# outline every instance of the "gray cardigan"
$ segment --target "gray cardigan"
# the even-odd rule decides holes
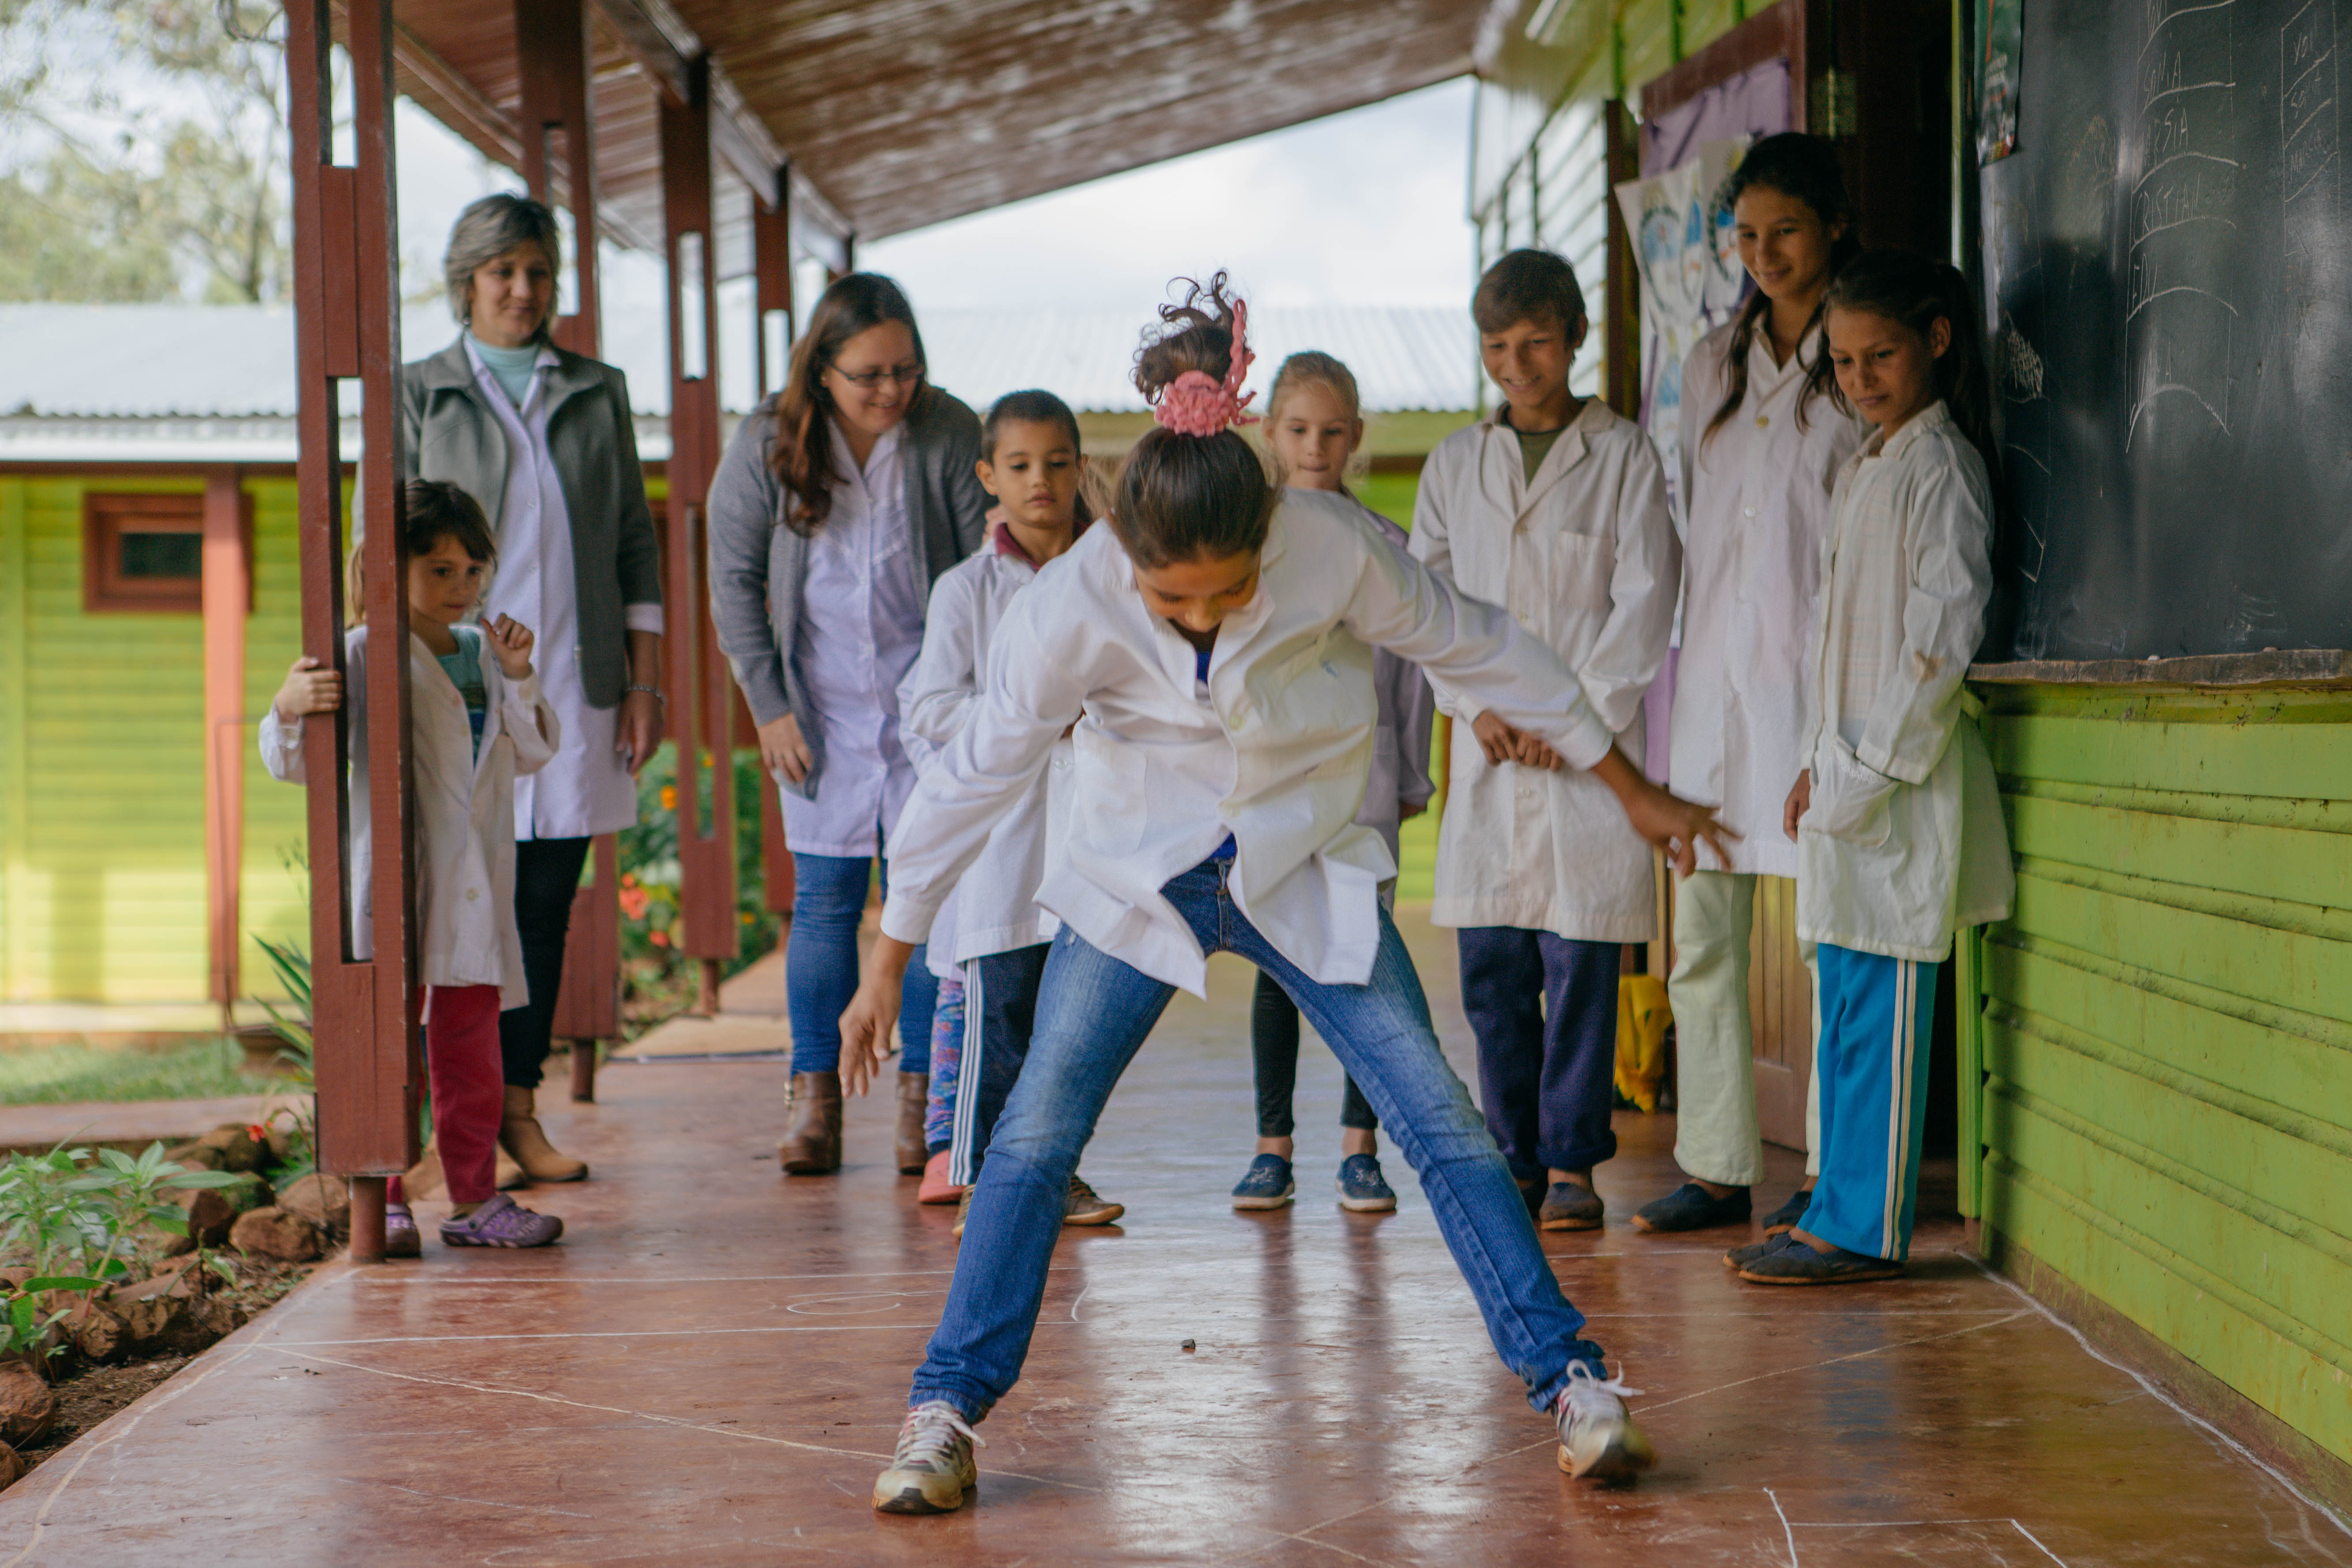
[[[543,395],[549,401],[548,443],[563,496],[572,535],[578,643],[573,649],[587,702],[604,710],[619,705],[628,680],[625,605],[662,603],[658,542],[650,515],[623,372],[612,366],[558,349],[558,364],[547,373]],[[404,366],[400,380],[404,421],[403,477],[452,481],[473,496],[496,527],[505,495],[510,458],[505,429],[479,390],[462,338],[439,353]]]
[[[709,578],[715,630],[755,722],[764,725],[786,714],[806,714],[804,690],[794,658],[810,540],[783,522],[787,494],[771,465],[776,398],[771,397],[742,421],[714,477],[708,501]],[[926,603],[938,578],[981,546],[990,500],[977,479],[982,429],[975,413],[954,397],[927,384],[904,416],[901,449],[910,547],[907,558],[919,596]],[[820,727],[803,721],[801,731],[814,760],[803,784],[782,787],[812,799],[824,760]]]

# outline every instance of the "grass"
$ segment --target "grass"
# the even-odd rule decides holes
[[[194,1099],[266,1093],[274,1081],[242,1072],[243,1051],[231,1040],[215,1037],[159,1052],[68,1046],[0,1053],[0,1105]]]

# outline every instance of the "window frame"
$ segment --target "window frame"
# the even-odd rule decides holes
[[[121,573],[121,541],[124,533],[204,533],[205,496],[199,492],[86,492],[83,497],[83,610],[89,614],[203,614],[203,576],[154,579],[129,578]],[[240,494],[240,517],[247,585],[247,614],[252,614],[253,510],[251,497]]]

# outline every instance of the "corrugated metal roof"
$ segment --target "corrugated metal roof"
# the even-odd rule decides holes
[[[0,303],[0,415],[65,419],[284,416],[295,412],[292,310],[281,306],[91,305]],[[980,408],[1007,391],[1043,385],[1084,412],[1138,411],[1145,405],[1128,378],[1144,320],[1131,312],[1038,309],[924,311],[921,323],[934,381]],[[1265,388],[1285,354],[1311,347],[1333,353],[1351,365],[1369,411],[1459,410],[1476,403],[1475,336],[1456,311],[1430,308],[1266,308],[1252,315],[1260,358],[1252,384]],[[666,324],[653,312],[614,312],[605,317],[606,356],[628,374],[637,413],[665,416],[669,403]],[[451,342],[456,329],[441,306],[408,310],[403,323],[404,353],[413,359]],[[751,403],[748,366],[722,365],[727,405],[739,410]]]

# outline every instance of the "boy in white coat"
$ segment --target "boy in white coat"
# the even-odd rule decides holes
[[[1084,532],[1079,490],[1082,458],[1076,418],[1061,399],[1045,391],[1010,393],[992,405],[982,428],[979,478],[1004,515],[984,549],[941,575],[929,602],[922,648],[898,692],[902,740],[919,777],[968,725],[988,685],[992,643],[1011,603]],[[961,1237],[971,1192],[996,1122],[1026,1055],[1047,952],[1061,923],[1036,902],[1052,840],[1067,813],[1071,744],[1065,737],[1045,778],[995,826],[980,858],[957,883],[947,919],[935,924],[929,951],[936,965],[944,948],[963,984],[964,1029],[951,1088],[946,1088],[951,1131],[948,1152],[947,1183],[965,1189],[954,1230]],[[1065,1225],[1108,1225],[1124,1214],[1123,1205],[1106,1203],[1074,1172],[1064,1207]]]
[[[531,667],[532,631],[502,615],[490,628],[463,624],[478,608],[496,547],[480,506],[448,481],[409,480],[401,521],[408,568],[411,742],[416,804],[415,883],[434,1131],[453,1211],[439,1231],[445,1246],[542,1247],[562,1236],[562,1220],[521,1208],[494,1188],[495,1149],[505,1106],[499,1015],[529,1000],[514,905],[514,778],[540,770],[554,756],[562,731]],[[331,712],[343,704],[343,679],[308,656],[296,661],[261,726],[260,749],[273,778],[307,783],[304,716]],[[352,795],[363,800],[369,789],[365,674],[370,627],[346,632]],[[372,956],[370,909],[373,850],[367,813],[354,809],[349,829],[353,954]],[[397,1176],[387,1192],[386,1257],[419,1257],[420,1234]]]
[[[1433,674],[1439,707],[1456,720],[1449,795],[1440,832],[1433,921],[1458,928],[1464,1006],[1477,1037],[1484,1114],[1524,1191],[1542,1194],[1538,1224],[1546,1229],[1595,1229],[1604,1215],[1590,1171],[1616,1152],[1611,1120],[1621,945],[1655,935],[1653,854],[1602,784]],[[1582,293],[1567,261],[1543,250],[1509,253],[1482,278],[1473,301],[1486,371],[1507,399],[1496,415],[1448,438],[1431,454],[1420,481],[1412,552],[1468,594],[1498,605],[1577,672],[1586,700],[1628,756],[1643,755],[1642,700],[1666,658],[1682,563],[1659,461],[1639,427],[1568,388],[1569,366],[1587,328]]]

